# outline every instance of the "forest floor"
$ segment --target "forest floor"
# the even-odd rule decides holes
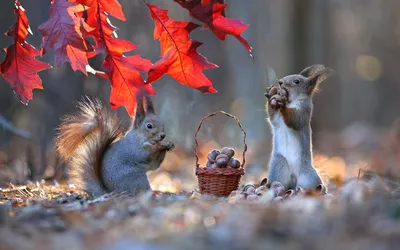
[[[376,141],[392,142],[383,144],[360,141],[342,152],[343,158],[314,154],[314,162],[328,184],[329,195],[321,195],[314,192],[302,192],[277,200],[275,190],[266,190],[254,199],[244,198],[242,194],[234,194],[226,198],[215,198],[199,194],[194,169],[194,159],[178,148],[170,153],[159,170],[148,175],[153,191],[134,197],[112,194],[93,199],[66,182],[52,178],[34,183],[14,185],[8,182],[0,188],[0,249],[108,249],[112,250],[127,249],[281,249],[327,250],[348,249],[356,250],[381,249],[400,249],[400,180],[398,171],[400,156],[400,134],[396,137],[389,133]],[[268,160],[250,153],[249,162],[239,190],[249,183],[258,183],[266,176],[265,164]],[[18,179],[11,167],[3,165],[0,169],[0,175],[9,179]],[[210,144],[199,150],[201,163],[205,161],[208,152],[217,145]],[[369,145],[382,145],[379,150]],[[374,133],[366,133],[369,141]],[[357,155],[360,160],[353,160]],[[16,169],[21,173],[27,172]]]
[[[136,197],[131,197],[124,195],[105,195],[96,199],[90,199],[72,185],[42,182],[25,185],[11,185],[0,190],[0,249],[129,249],[308,249],[400,249],[400,186],[396,181],[385,179],[372,174],[353,178],[342,186],[331,187],[330,195],[319,195],[315,193],[301,193],[279,200],[274,199],[274,191],[268,190],[255,200],[244,199],[242,195],[232,195],[227,198],[217,198],[201,195],[197,191],[168,193],[164,192],[148,192]]]

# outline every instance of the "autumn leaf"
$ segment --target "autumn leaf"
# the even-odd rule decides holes
[[[75,2],[83,5],[89,7],[85,11],[85,21],[89,26],[94,28],[89,32],[85,34],[88,36],[92,36],[98,39],[100,34],[99,35],[98,14],[98,9],[101,5],[102,10],[114,17],[125,22],[126,18],[123,12],[122,7],[118,1],[119,0],[72,0],[69,2]]]
[[[161,46],[161,58],[149,71],[147,83],[149,84],[161,78],[164,74],[168,74],[182,84],[197,89],[203,93],[212,92],[216,92],[212,85],[212,81],[205,76],[202,72],[202,70],[214,68],[218,67],[218,66],[207,61],[207,59],[198,53],[197,49],[202,43],[189,39],[189,33],[193,30],[200,26],[191,22],[181,21],[177,21],[170,19],[167,14],[169,11],[161,9],[155,5],[147,4],[151,17],[155,22],[154,39],[159,39]]]
[[[225,0],[201,0],[201,4],[204,5],[208,5],[212,3],[219,3],[224,4],[225,2]],[[193,1],[193,0],[188,0],[191,1]],[[223,16],[225,16],[224,13]],[[187,0],[185,0],[187,1],[189,1]],[[197,1],[195,0],[194,0],[194,1]]]
[[[29,23],[25,11],[18,0],[16,2],[14,11],[17,16],[17,22],[9,30],[6,35],[14,37],[14,44],[5,49],[6,55],[5,60],[0,65],[0,71],[6,81],[12,88],[19,98],[22,103],[27,104],[29,100],[32,100],[33,93],[33,89],[43,89],[41,78],[36,74],[38,72],[52,67],[46,63],[36,60],[35,57],[39,55],[39,51],[25,41],[26,37],[30,33]]]
[[[102,10],[109,14],[110,15],[122,21],[126,21],[126,18],[123,12],[122,7],[118,1],[119,0],[71,0],[68,2],[75,2],[79,4],[81,4],[88,7],[86,11],[86,16],[85,20],[90,27],[94,27],[98,26],[97,19],[98,6],[101,6]]]
[[[253,58],[253,50],[249,43],[241,34],[249,27],[249,24],[245,24],[240,20],[227,18],[222,14],[225,9],[227,5],[225,4],[214,3],[214,1],[208,1],[194,0],[190,1],[186,0],[173,0],[189,11],[190,16],[204,23],[205,27],[210,29],[220,40],[225,40],[227,35],[231,35],[235,37],[246,49],[250,54]]]
[[[87,71],[108,80],[111,82],[111,89],[110,102],[113,109],[123,106],[127,109],[129,115],[133,116],[135,111],[136,104],[136,100],[145,94],[154,95],[155,92],[151,85],[146,85],[139,72],[148,72],[152,65],[150,61],[142,58],[138,55],[126,56],[123,54],[136,49],[136,46],[128,41],[115,38],[114,36],[116,29],[111,23],[107,16],[111,15],[125,22],[126,19],[121,6],[117,0],[72,0],[73,2],[84,5],[88,7],[82,16],[85,20],[87,24],[95,29],[84,33],[84,37],[92,36],[96,42],[95,51],[87,53],[88,58],[95,56],[98,53],[104,53],[106,56],[102,65],[104,72],[96,70],[88,66]]]
[[[99,36],[97,40],[97,44],[98,49],[104,52],[106,56],[102,66],[105,73],[111,81],[111,91],[110,102],[113,109],[117,108],[121,106],[125,106],[130,116],[133,116],[136,108],[136,100],[145,94],[154,95],[155,91],[151,85],[145,83],[139,72],[148,72],[152,66],[152,63],[148,60],[142,58],[138,55],[125,56],[124,53],[134,50],[136,46],[128,41],[111,37],[115,31],[115,27],[111,25],[106,14],[101,5],[98,5],[99,31]]]
[[[47,21],[40,25],[38,29],[43,35],[41,47],[41,56],[47,53],[52,47],[54,51],[55,62],[58,67],[62,66],[66,62],[70,62],[71,67],[74,71],[79,70],[87,75],[86,69],[86,65],[88,65],[88,61],[86,53],[92,50],[90,44],[85,41],[82,33],[93,30],[90,26],[85,23],[82,18],[77,17],[75,14],[83,11],[88,8],[82,5],[68,2],[64,0],[51,0],[50,17]]]

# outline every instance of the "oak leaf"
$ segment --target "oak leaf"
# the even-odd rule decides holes
[[[95,40],[99,39],[99,17],[98,13],[99,11],[99,7],[101,7],[101,10],[118,19],[122,21],[126,21],[126,18],[123,12],[122,7],[118,1],[119,0],[71,0],[71,1],[89,7],[85,11],[84,15],[81,15],[82,17],[84,16],[85,22],[94,29],[84,35],[89,36],[94,36]],[[90,54],[89,57],[90,57],[94,54]]]
[[[161,78],[164,74],[168,74],[182,84],[197,89],[203,93],[212,92],[216,92],[212,85],[212,81],[205,76],[201,70],[215,68],[219,66],[207,61],[207,59],[198,53],[197,49],[202,43],[189,39],[189,33],[200,26],[191,22],[173,20],[167,16],[168,11],[161,9],[155,5],[147,4],[149,9],[150,15],[155,22],[154,39],[159,39],[161,46],[161,58],[149,71],[147,82],[149,84]]]
[[[6,81],[18,96],[22,103],[27,104],[29,100],[32,100],[33,93],[33,89],[43,89],[41,78],[36,74],[41,71],[52,67],[46,63],[36,60],[35,57],[39,55],[39,51],[25,41],[27,36],[30,32],[29,23],[25,11],[18,0],[16,1],[14,11],[17,16],[17,22],[9,30],[5,35],[13,36],[15,43],[7,48],[5,49],[6,55],[5,60],[0,65],[0,71]]]
[[[135,111],[136,104],[136,100],[145,94],[154,95],[155,91],[151,85],[146,85],[140,73],[141,72],[147,73],[153,64],[150,61],[142,58],[138,55],[125,56],[124,54],[137,48],[136,46],[128,41],[115,38],[115,32],[117,28],[113,26],[108,18],[109,14],[125,22],[126,19],[121,6],[117,0],[72,0],[76,3],[84,5],[88,7],[81,16],[85,19],[86,23],[95,29],[84,33],[84,37],[92,36],[96,42],[95,51],[87,53],[88,58],[95,56],[98,53],[104,53],[106,56],[102,65],[104,72],[95,70],[89,66],[87,69],[89,72],[101,77],[111,82],[111,89],[110,102],[113,109],[123,106],[127,109],[129,115],[133,116]]]
[[[219,1],[186,0],[173,0],[189,11],[190,16],[204,23],[204,27],[209,28],[215,35],[215,36],[221,40],[225,40],[227,35],[231,35],[235,37],[246,49],[253,58],[253,50],[249,43],[241,34],[249,27],[249,24],[244,24],[241,20],[235,19],[226,18],[223,14],[227,4],[214,3]]]
[[[107,15],[100,4],[98,6],[99,30],[99,37],[97,40],[97,45],[98,49],[104,52],[106,56],[102,66],[105,73],[111,81],[111,91],[110,102],[113,109],[123,106],[127,109],[129,115],[133,116],[136,108],[136,100],[140,98],[145,94],[154,95],[155,91],[151,85],[145,83],[139,72],[148,72],[152,66],[152,63],[148,60],[142,58],[138,55],[125,56],[124,53],[134,50],[136,46],[128,41],[115,38],[112,36],[116,28],[110,24]]]
[[[51,0],[50,17],[47,21],[40,25],[38,29],[43,35],[41,47],[41,56],[47,53],[52,47],[54,51],[55,62],[58,67],[62,66],[66,62],[70,62],[71,67],[74,71],[79,70],[87,75],[86,69],[86,65],[88,65],[87,52],[94,50],[91,45],[83,38],[83,33],[93,30],[89,25],[85,23],[83,19],[75,15],[89,8],[83,5],[69,2],[62,0]]]

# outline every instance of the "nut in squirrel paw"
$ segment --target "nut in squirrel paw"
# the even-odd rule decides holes
[[[267,88],[267,92],[265,94],[269,103],[272,109],[277,110],[286,105],[286,103],[288,99],[288,91],[284,88],[278,88],[274,86],[271,86]]]
[[[220,151],[215,149],[210,152],[207,156],[207,162],[206,167],[209,168],[236,168],[234,169],[240,168],[241,164],[239,160],[233,157],[235,153],[234,149],[226,147],[225,147]]]
[[[278,88],[272,85],[270,86],[266,89],[265,98],[266,96],[268,100],[273,96],[278,93]]]

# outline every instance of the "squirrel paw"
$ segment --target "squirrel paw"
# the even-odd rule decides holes
[[[268,87],[267,87],[265,95],[267,98],[269,102],[270,98],[278,93],[278,88],[272,85]]]
[[[277,110],[281,108],[286,105],[287,101],[287,97],[279,94],[276,94],[270,98],[269,103],[271,107],[275,110]]]
[[[170,151],[174,149],[175,147],[174,143],[170,142],[162,142],[162,146],[168,151]]]

